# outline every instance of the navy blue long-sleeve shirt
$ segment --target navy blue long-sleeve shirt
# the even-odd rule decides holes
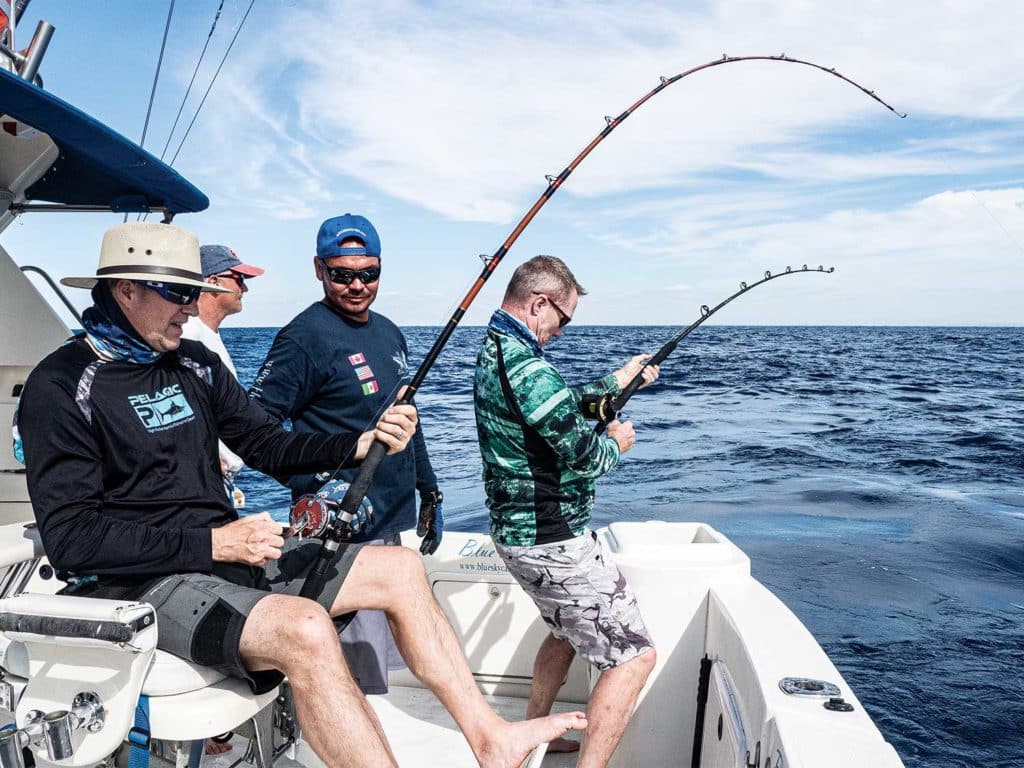
[[[359,431],[336,434],[289,433],[249,400],[246,393],[215,355],[198,342],[183,340],[178,351],[166,353],[152,364],[101,361],[80,337],[47,356],[30,374],[20,399],[18,425],[24,446],[28,487],[43,544],[52,562],[61,571],[142,579],[173,573],[213,572],[211,529],[238,519],[223,487],[217,444],[218,436],[251,467],[269,473],[315,471],[334,466],[354,453]]]
[[[364,431],[372,427],[383,410],[395,400],[400,385],[408,381],[407,343],[399,328],[385,316],[371,311],[366,323],[358,323],[340,314],[321,301],[307,308],[279,331],[250,389],[249,396],[279,422],[290,420],[294,432]],[[425,492],[437,489],[437,480],[430,463],[421,426],[417,426],[411,449],[385,458],[376,473],[368,493],[377,521],[364,533],[363,540],[377,539],[415,527],[417,511],[415,491]],[[297,495],[316,492],[327,479],[326,473],[279,477]],[[338,475],[351,482],[357,470],[342,470]]]

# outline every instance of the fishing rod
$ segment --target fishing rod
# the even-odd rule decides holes
[[[700,317],[669,340],[648,360],[643,365],[640,372],[636,374],[616,397],[610,394],[585,396],[581,399],[580,408],[588,420],[596,420],[595,433],[599,435],[603,433],[610,422],[618,418],[625,405],[643,384],[643,367],[659,365],[675,350],[679,343],[717,312],[738,297],[769,281],[790,275],[805,274],[830,274],[836,271],[834,267],[825,268],[820,265],[815,269],[809,268],[805,263],[800,270],[794,270],[787,265],[785,272],[774,273],[765,270],[764,277],[749,285],[745,282],[740,282],[740,289],[732,294],[711,309],[706,305],[700,306]]]
[[[723,65],[746,61],[779,62],[807,66],[833,76],[851,85],[899,117],[904,119],[907,113],[901,113],[870,90],[832,68],[788,56],[784,53],[776,56],[724,56],[669,77],[661,77],[659,84],[618,115],[605,117],[606,125],[559,174],[546,176],[548,186],[515,226],[506,239],[490,257],[483,256],[484,268],[437,338],[397,404],[410,404],[423,381],[471,304],[512,246],[539,211],[558,190],[570,175],[597,146],[643,104],[672,84],[700,71]],[[351,524],[356,517],[379,465],[387,453],[387,447],[381,441],[374,441],[360,465],[360,470],[338,506],[331,513],[331,520],[320,535],[323,540],[322,549],[307,578],[301,596],[315,598],[319,595],[328,569],[342,542],[353,535]]]

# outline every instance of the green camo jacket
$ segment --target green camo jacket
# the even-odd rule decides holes
[[[507,546],[528,546],[564,540],[581,534],[589,521],[594,501],[596,479],[614,467],[620,459],[619,445],[611,438],[596,436],[577,406],[582,394],[620,393],[614,374],[583,387],[570,389],[556,369],[539,354],[539,347],[526,328],[500,310],[495,315],[477,360],[474,388],[475,410],[492,539]],[[517,405],[513,409],[502,387],[497,346],[500,342],[509,390]]]

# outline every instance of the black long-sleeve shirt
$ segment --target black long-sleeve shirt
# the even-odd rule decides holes
[[[238,518],[224,490],[217,449],[218,437],[250,466],[266,473],[295,473],[333,469],[353,454],[359,434],[288,433],[254,403],[216,356],[199,343],[183,340],[179,349],[145,365],[99,360],[82,338],[69,342],[44,359],[28,378],[19,405],[18,426],[24,445],[29,493],[45,549],[56,568],[77,573],[145,578],[172,573],[213,571],[211,530]]]

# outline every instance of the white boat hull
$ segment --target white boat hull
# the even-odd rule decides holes
[[[704,768],[805,768],[903,765],[830,660],[798,618],[751,575],[748,557],[716,530],[700,523],[615,523],[598,533],[636,593],[643,616],[658,649],[658,661],[612,762],[612,766],[700,766]],[[458,634],[478,682],[504,716],[518,720],[523,715],[535,653],[547,631],[530,600],[511,579],[486,535],[448,532],[436,555],[423,559],[432,590]],[[272,702],[273,696],[252,697],[235,681],[201,677],[205,673],[157,651],[155,663],[142,685],[151,695],[154,738],[185,742],[237,728]],[[476,763],[455,726],[436,700],[407,671],[392,674],[392,694],[371,698],[401,766],[471,766]],[[68,699],[67,682],[48,681],[45,665],[33,663],[29,689],[17,708],[20,727],[27,711],[57,706],[53,691]],[[556,705],[561,709],[583,708],[597,676],[593,670],[578,661],[573,664]],[[31,558],[34,546],[20,525],[0,527],[0,564],[9,565]],[[28,655],[40,657],[58,644],[65,673],[85,650],[68,641],[45,637],[27,643]],[[787,694],[779,686],[784,677],[825,681],[839,689],[830,696]],[[283,764],[321,765],[301,741]],[[573,765],[573,757],[535,755],[535,765]],[[841,698],[844,711],[824,707],[829,700]],[[34,581],[29,589],[46,589],[55,583]],[[0,600],[0,614],[19,603]],[[93,765],[97,762],[64,762],[60,765]],[[46,765],[46,753],[37,749],[37,758]],[[698,719],[700,698],[705,700],[703,715]]]

